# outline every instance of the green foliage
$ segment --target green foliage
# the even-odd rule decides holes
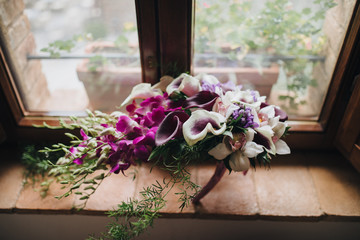
[[[52,168],[52,164],[58,160],[56,159],[60,156],[57,154],[47,154],[47,155],[39,153],[37,148],[33,145],[28,145],[23,148],[23,152],[22,156],[21,161],[25,168],[24,177],[25,181],[24,184],[31,183],[35,191],[39,191],[40,195],[43,197],[45,197],[53,180],[48,178],[47,179],[47,174]],[[40,187],[36,190],[35,185],[38,181],[40,183]]]
[[[100,158],[96,151],[105,145],[97,137],[106,134],[116,134],[111,132],[111,126],[115,126],[118,120],[118,113],[106,114],[99,111],[91,112],[87,110],[88,116],[84,118],[71,117],[70,121],[61,120],[59,128],[72,129],[82,129],[86,135],[86,141],[70,133],[65,133],[70,139],[70,145],[60,143],[41,149],[37,154],[32,151],[24,154],[24,158],[32,170],[33,174],[44,174],[45,179],[41,185],[45,188],[50,186],[46,184],[55,180],[63,185],[63,189],[68,189],[65,193],[55,198],[60,199],[75,194],[81,202],[75,209],[80,210],[84,208],[92,194],[94,194],[104,179],[110,175],[103,157],[108,157],[106,150],[102,149]],[[205,144],[198,144],[190,147],[184,141],[174,140],[165,145],[158,147],[153,150],[149,160],[155,165],[166,170],[170,174],[161,182],[157,181],[150,186],[144,188],[140,193],[140,199],[131,199],[118,205],[117,209],[108,212],[109,217],[116,219],[108,227],[108,232],[102,234],[99,239],[130,239],[137,236],[153,225],[154,220],[160,216],[160,210],[165,206],[167,194],[176,186],[175,194],[179,197],[179,206],[181,210],[189,205],[191,201],[201,188],[191,181],[190,173],[186,169],[189,164],[208,157],[200,154],[200,152],[206,152],[218,143],[221,137],[210,135],[204,139]],[[51,161],[47,158],[43,160],[34,156],[38,155],[50,156],[55,154],[57,158]],[[83,157],[83,164],[75,164],[72,159]],[[71,147],[76,147],[77,151],[72,151]],[[97,239],[93,235],[90,239]],[[53,127],[44,124],[44,127]]]
[[[66,52],[71,52],[74,48],[78,42],[87,41],[92,39],[92,36],[89,34],[76,34],[78,35],[74,35],[71,39],[65,40],[57,40],[53,42],[49,43],[48,47],[40,49],[43,52],[49,53],[51,57],[58,58],[61,56],[61,53]]]
[[[162,182],[156,181],[156,183],[144,188],[140,193],[140,199],[131,199],[118,205],[116,209],[107,213],[109,217],[113,217],[114,221],[107,226],[107,233],[102,233],[99,238],[92,236],[88,239],[118,239],[120,240],[131,239],[138,236],[144,232],[148,227],[152,227],[154,220],[160,216],[160,210],[165,207],[166,202],[165,198],[177,183],[179,189],[175,194],[179,196],[180,206],[181,210],[186,206],[187,206],[193,197],[198,191],[200,187],[190,181],[190,174],[184,166],[167,166],[167,169],[170,169],[170,176],[167,180],[165,177]]]
[[[299,101],[300,96],[305,92],[308,86],[316,86],[316,80],[311,77],[315,63],[302,59],[301,56],[320,55],[325,42],[325,38],[321,30],[326,11],[337,4],[332,0],[317,0],[313,1],[314,8],[307,7],[299,10],[294,9],[290,0],[277,0],[267,1],[264,7],[260,9],[256,6],[254,6],[252,1],[239,1],[235,0],[227,1],[216,1],[208,0],[199,2],[196,14],[196,18],[195,31],[197,35],[195,39],[195,48],[198,53],[216,53],[222,56],[227,56],[230,60],[234,60],[239,64],[245,61],[260,70],[270,63],[265,59],[259,58],[247,60],[245,56],[249,53],[257,52],[265,55],[288,56],[294,56],[294,60],[283,62],[281,66],[286,73],[287,95],[280,96],[280,100],[284,101],[284,107],[288,109],[293,109],[306,102]]]
[[[98,19],[95,20],[97,21],[88,21],[85,25],[84,27],[86,32],[92,35],[95,40],[98,39],[104,38],[107,35],[107,31],[106,26],[104,22]]]
[[[258,162],[259,167],[264,166],[266,168],[270,168],[271,158],[269,154],[268,154],[266,150],[265,149],[262,153],[258,154],[255,158],[251,158],[250,160],[250,164],[256,169],[256,166]],[[257,160],[257,163],[256,162]]]
[[[101,68],[107,64],[108,64],[109,60],[105,57],[103,56],[97,55],[90,58],[88,63],[87,66],[88,70],[92,72],[96,72],[99,68]]]

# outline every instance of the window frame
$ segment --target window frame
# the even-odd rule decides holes
[[[159,77],[167,73],[166,66],[173,63],[178,63],[179,70],[185,72],[192,72],[193,48],[192,44],[194,36],[193,30],[195,11],[195,0],[176,1],[158,0],[135,0],[138,29],[142,74],[143,82],[155,83]],[[356,2],[351,20],[338,58],[321,113],[318,121],[290,121],[291,129],[291,135],[287,137],[287,141],[292,149],[326,149],[333,148],[333,143],[338,125],[348,99],[347,95],[351,85],[353,68],[351,59],[355,59],[360,56],[358,52],[353,51],[358,44],[360,24],[360,17],[359,2]],[[21,102],[19,93],[16,88],[15,79],[16,75],[11,64],[5,41],[1,36],[0,41],[0,71],[1,83],[0,100],[4,103],[0,106],[2,113],[1,121],[9,141],[26,140],[34,140],[34,134],[40,140],[59,140],[64,131],[59,131],[40,129],[33,127],[34,124],[41,124],[46,121],[49,125],[57,125],[59,117],[53,117],[54,112],[27,112]],[[62,112],[61,116],[67,116],[69,112]]]

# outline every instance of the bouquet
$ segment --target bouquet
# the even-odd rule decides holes
[[[110,212],[111,217],[126,216],[126,222],[111,226],[106,236],[111,233],[114,238],[130,238],[136,236],[145,230],[158,215],[161,208],[165,206],[165,196],[175,184],[182,186],[182,190],[179,194],[180,207],[184,208],[189,204],[197,204],[216,184],[221,178],[226,170],[246,173],[251,166],[261,165],[269,166],[272,155],[290,153],[290,149],[283,139],[289,128],[286,121],[288,117],[279,107],[267,104],[264,96],[253,90],[245,90],[231,82],[221,83],[215,76],[200,74],[194,77],[184,73],[175,79],[168,76],[162,77],[159,83],[152,86],[148,83],[142,83],[135,86],[130,94],[122,104],[126,108],[127,114],[118,111],[108,114],[97,111],[89,112],[86,118],[71,118],[72,123],[61,121],[62,127],[70,129],[80,128],[80,137],[67,133],[71,139],[70,146],[58,143],[41,151],[48,153],[65,152],[51,167],[49,174],[57,177],[61,184],[68,185],[69,189],[61,198],[73,193],[80,195],[80,200],[84,200],[84,207],[89,197],[94,193],[104,178],[113,173],[126,175],[131,166],[141,163],[148,163],[168,170],[170,178],[152,184],[141,192],[142,200],[135,199],[119,204],[118,209]],[[190,181],[190,176],[186,166],[201,161],[216,161],[216,168],[213,176],[203,188]],[[97,175],[93,173],[107,169],[107,171]]]

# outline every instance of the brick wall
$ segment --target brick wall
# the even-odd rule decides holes
[[[26,109],[31,110],[35,110],[39,108],[40,104],[48,98],[50,94],[47,87],[47,82],[45,76],[43,75],[40,61],[36,60],[27,61],[27,55],[36,53],[35,52],[36,47],[34,37],[30,29],[30,24],[27,17],[24,13],[24,4],[23,0],[0,0],[0,34],[4,35],[5,43],[5,47],[9,50],[10,56],[10,61],[12,62],[15,69],[14,77],[19,91]]]

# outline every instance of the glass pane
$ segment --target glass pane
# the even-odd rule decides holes
[[[284,0],[196,0],[194,69],[195,74],[203,72],[216,75],[223,82],[230,80],[245,87],[258,90],[261,95],[266,95],[269,103],[279,105],[289,113],[291,119],[317,119],[320,112],[347,28],[356,1],[340,0],[320,0],[306,1]]]
[[[21,58],[14,58],[18,77],[17,84],[27,111],[53,111],[55,115],[59,111],[82,111],[87,108],[108,111],[115,110],[129,93],[133,85],[141,83],[140,62],[136,23],[135,3],[131,0],[124,1],[110,0],[25,0],[15,6],[20,16],[13,19],[8,25],[9,32],[13,26],[22,25],[16,30],[21,32],[18,40],[12,47],[13,54]]]

